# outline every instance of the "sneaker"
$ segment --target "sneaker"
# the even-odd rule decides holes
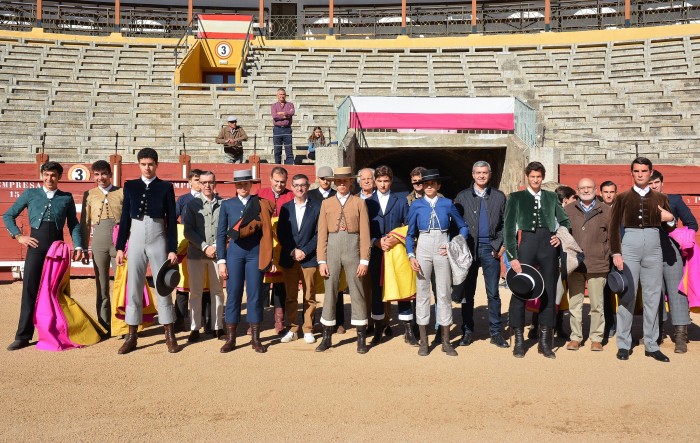
[[[295,332],[291,331],[289,331],[281,338],[281,342],[284,343],[288,343],[292,341],[297,340],[297,335]]]
[[[304,336],[304,341],[308,344],[312,344],[316,342],[316,339],[313,333],[305,333]]]

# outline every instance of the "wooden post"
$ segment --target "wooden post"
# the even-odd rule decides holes
[[[551,28],[551,1],[549,0],[545,0],[545,9],[544,13],[545,23],[545,32],[549,32]]]
[[[402,0],[401,11],[402,16],[401,27],[401,34],[404,35],[406,34],[406,0]]]
[[[189,24],[192,20],[193,16],[193,0],[188,0],[188,7],[187,11],[188,11],[187,21]]]
[[[191,168],[191,156],[190,156],[186,154],[181,154],[179,157],[179,162],[181,167],[182,177],[182,178],[186,180]]]
[[[121,30],[120,23],[120,0],[115,0],[115,19],[114,32],[118,34]]]
[[[629,0],[625,0],[624,11],[625,9],[625,27],[628,28],[631,26],[631,4],[630,6],[631,1]]]
[[[330,35],[334,35],[334,0],[329,0],[329,25],[328,34]]]
[[[42,24],[42,0],[37,0],[36,24],[36,27],[40,28],[43,27]]]
[[[472,0],[471,3],[471,32],[476,34],[477,30],[477,2],[476,0]]]
[[[109,158],[110,164],[112,171],[112,185],[121,187],[122,181],[122,156],[118,154],[111,154]]]
[[[261,33],[265,33],[264,18],[264,0],[260,0],[259,3],[259,28]]]

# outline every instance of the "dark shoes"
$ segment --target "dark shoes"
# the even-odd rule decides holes
[[[174,328],[174,323],[164,325],[165,341],[167,348],[169,353],[176,353],[180,351],[180,348],[177,342],[175,335]],[[199,334],[198,330],[196,334]]]
[[[367,330],[367,326],[357,326],[357,353],[364,354],[368,352],[368,349],[366,343]],[[375,330],[379,330],[379,336],[381,339],[381,332],[383,328],[381,325],[376,325]]]
[[[129,325],[128,327],[129,331],[124,340],[124,342],[118,351],[118,354],[121,355],[127,354],[131,352],[136,349],[137,342],[137,338],[138,326]]]
[[[197,330],[192,330],[189,335],[187,341],[189,343],[195,343],[199,341],[200,339],[200,332]]]
[[[619,349],[616,355],[617,359],[625,361],[629,359],[629,355],[631,354],[631,351],[626,349]]]
[[[501,334],[500,333],[495,335],[491,336],[490,343],[500,348],[507,348],[509,347],[509,343],[505,340]]]
[[[251,345],[254,351],[258,353],[267,353],[267,348],[261,343],[260,338],[260,323],[251,323],[251,328],[252,332]]]
[[[687,333],[687,325],[674,326],[674,341],[675,345],[674,352],[677,353],[687,353],[687,340],[688,342]]]
[[[384,328],[382,326],[378,325],[375,328],[374,333],[370,342],[371,346],[375,346],[379,344],[381,341],[383,333]],[[359,335],[359,330],[358,333]]]
[[[469,346],[473,341],[472,333],[468,331],[465,331],[463,335],[458,344],[460,346]]]
[[[427,356],[429,352],[427,333],[427,325],[419,325],[419,336],[420,338],[418,354],[420,356]]]
[[[220,353],[227,353],[232,351],[235,349],[236,341],[236,334],[237,324],[230,324],[226,323],[225,326],[226,330],[225,341],[224,345],[220,349]]]
[[[513,352],[513,356],[517,358],[522,358],[525,356],[524,339],[524,328],[513,328],[514,340],[515,340]]]
[[[419,346],[419,343],[415,336],[411,321],[404,321],[404,342],[412,346]]]
[[[323,326],[322,338],[321,342],[314,351],[319,352],[323,352],[330,348],[332,345],[331,337],[334,326],[327,326]]]
[[[659,350],[652,352],[645,351],[645,356],[654,358],[656,360],[662,362],[670,362],[670,359]]]
[[[13,351],[25,348],[31,345],[29,340],[18,339],[14,341],[7,347],[8,352],[9,351]]]
[[[434,338],[431,344],[431,345],[436,346],[442,344],[442,336],[440,332],[440,326],[437,326],[437,327]]]
[[[285,329],[284,324],[284,309],[282,308],[274,308],[274,328],[277,335],[281,334],[284,330]]]
[[[542,354],[547,358],[556,359],[556,354],[552,350],[553,332],[553,328],[545,326],[539,326],[539,332],[538,353]]]
[[[457,353],[450,342],[450,326],[441,326],[442,342],[442,351],[449,356],[457,356]]]

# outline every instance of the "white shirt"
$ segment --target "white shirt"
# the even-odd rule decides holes
[[[321,189],[323,188],[318,188],[319,191],[322,195],[324,199],[328,197],[331,190],[331,188],[330,188],[327,190]]]
[[[110,184],[107,188],[102,188],[102,187],[98,185],[98,187],[103,193],[106,196],[113,187],[114,186]]]
[[[423,197],[430,205],[433,209],[434,208],[438,200],[439,196],[436,195],[433,199],[432,197],[432,199],[426,196]]]
[[[638,193],[641,197],[645,197],[650,191],[651,190],[649,186],[645,187],[647,188],[642,189],[635,185],[633,187],[634,191]]]
[[[155,176],[152,178],[148,179],[143,176],[141,176],[142,181],[148,186],[154,181],[156,177]]]
[[[248,196],[244,198],[240,196],[237,196],[240,201],[246,206],[250,198],[250,195],[248,195]]]
[[[528,192],[534,197],[536,201],[537,207],[539,210],[541,207],[541,188],[539,192],[535,192],[529,187],[527,187]]]
[[[301,204],[297,203],[295,199],[294,201],[295,209],[295,215],[298,229],[300,230],[304,214],[305,214],[306,207],[307,205],[308,199],[307,199]]]
[[[336,193],[336,196],[343,207],[347,200],[350,195],[349,193],[343,196],[339,193]]]
[[[377,190],[377,195],[380,205],[383,214],[384,213],[385,213],[389,199],[391,190],[390,192],[389,190],[386,194],[384,194]]]
[[[49,190],[45,187],[43,187],[44,192],[45,192],[48,199],[52,199],[54,197],[56,190]]]
[[[193,190],[190,191],[193,197],[198,197],[200,194],[201,193]]]

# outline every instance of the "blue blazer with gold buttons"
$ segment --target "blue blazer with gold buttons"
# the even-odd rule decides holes
[[[173,185],[156,177],[147,187],[141,178],[127,181],[124,186],[124,196],[120,226],[117,242],[115,246],[117,250],[124,250],[130,233],[132,219],[139,219],[146,215],[152,218],[159,218],[164,220],[166,228],[166,240],[168,253],[177,251],[177,230],[175,197]]]

